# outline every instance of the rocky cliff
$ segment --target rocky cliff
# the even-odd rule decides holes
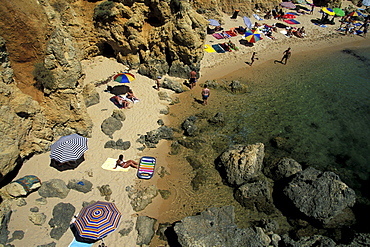
[[[150,77],[166,74],[179,77],[186,77],[191,69],[199,69],[203,53],[203,46],[209,18],[218,18],[223,11],[231,15],[236,8],[243,14],[249,14],[255,9],[266,10],[278,5],[279,0],[241,0],[237,1],[225,0],[120,0],[106,1],[84,0],[4,0],[0,6],[0,30],[1,42],[0,97],[2,117],[0,121],[0,136],[3,141],[0,145],[0,180],[25,159],[36,153],[47,151],[51,143],[60,136],[75,133],[87,136],[91,135],[92,123],[87,113],[83,94],[84,88],[92,85],[84,85],[84,77],[80,61],[98,55],[103,55],[116,58],[120,62]]]

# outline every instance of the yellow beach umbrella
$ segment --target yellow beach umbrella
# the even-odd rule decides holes
[[[329,14],[330,15],[335,15],[335,13],[332,9],[327,7],[323,7],[321,10],[325,13]]]

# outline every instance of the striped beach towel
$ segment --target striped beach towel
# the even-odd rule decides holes
[[[145,156],[141,158],[140,161],[137,174],[138,178],[145,179],[149,179],[153,177],[156,163],[156,159],[153,157]]]

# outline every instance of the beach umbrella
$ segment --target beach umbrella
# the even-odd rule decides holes
[[[250,29],[252,30],[249,30],[245,33],[244,38],[250,43],[255,43],[260,40],[261,40],[261,33],[260,33],[256,30],[254,29]]]
[[[208,23],[213,26],[221,26],[219,22],[217,20],[213,19],[211,19],[207,20],[211,23]]]
[[[286,14],[282,16],[284,19],[292,19],[296,18],[296,16],[292,14]]]
[[[76,232],[81,238],[88,239],[97,240],[101,239],[105,237],[110,233],[114,231],[118,226],[122,215],[121,214],[114,203],[98,201],[83,208],[77,216],[73,224],[76,226]]]
[[[354,17],[363,15],[361,13],[357,11],[354,11],[350,13],[349,16],[353,16]]]
[[[345,13],[342,9],[338,8],[333,8],[333,10],[335,14],[335,15],[340,17],[345,16]]]
[[[362,5],[366,6],[370,6],[370,0],[363,0],[362,3]]]
[[[135,81],[135,76],[132,74],[127,72],[123,72],[118,74],[113,77],[113,80],[121,83],[129,83],[133,81],[134,79]]]
[[[280,5],[282,7],[290,9],[295,9],[296,7],[296,5],[291,2],[281,2]]]
[[[250,29],[252,28],[252,23],[250,19],[248,17],[244,16],[243,19],[246,26],[247,27]]]
[[[329,15],[335,15],[335,11],[334,13],[333,9],[327,7],[323,7],[321,10],[325,13],[327,13]]]
[[[62,163],[70,161],[75,161],[81,158],[81,157],[84,153],[84,152],[88,150],[87,142],[87,138],[79,135],[77,134],[71,134],[73,135],[64,136],[62,137],[53,144],[51,145],[50,150],[51,148],[50,158]]]

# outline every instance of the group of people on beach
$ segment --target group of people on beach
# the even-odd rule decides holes
[[[370,15],[367,15],[362,25],[358,23],[354,17],[349,14],[347,15],[342,17],[342,18],[340,21],[341,23],[337,31],[344,31],[344,34],[347,35],[361,34],[362,32],[362,36],[365,37],[368,31],[370,19]]]
[[[126,97],[123,97],[119,95],[114,96],[114,99],[122,109],[130,109],[129,105],[131,101],[133,103],[138,100],[131,89],[129,89],[125,96]]]

